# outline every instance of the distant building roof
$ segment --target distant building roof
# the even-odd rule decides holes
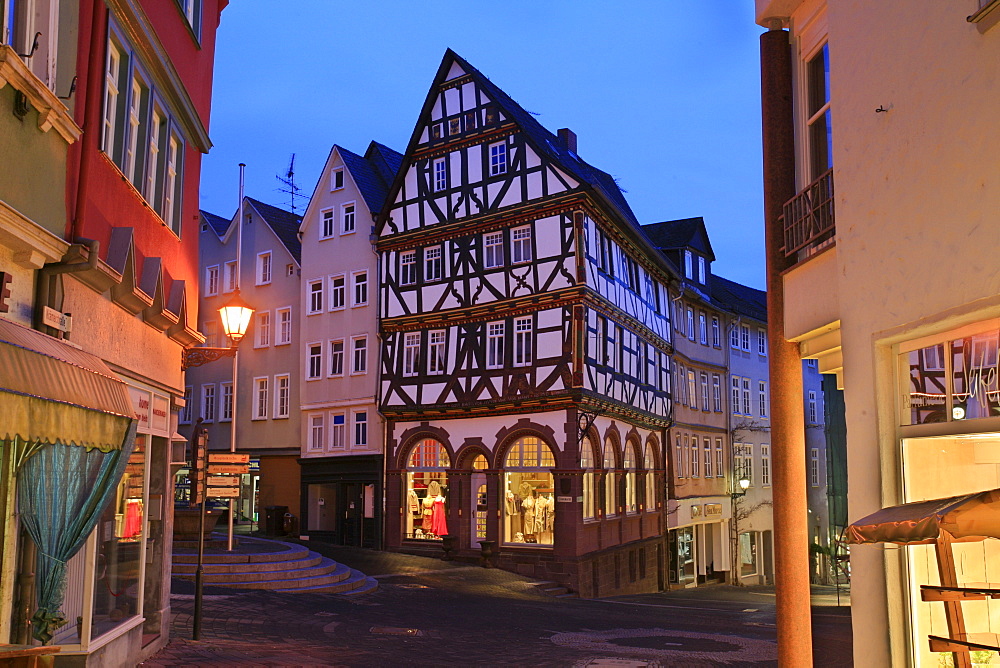
[[[222,217],[203,210],[199,210],[202,217],[211,227],[220,238],[224,236],[229,227],[231,220]]]
[[[358,155],[340,146],[336,146],[345,165],[358,188],[370,212],[375,215],[381,211],[387,197],[389,188],[402,162],[403,156],[390,148],[373,141],[369,146],[364,157]]]
[[[301,243],[298,237],[298,231],[303,217],[246,196],[246,201],[253,206],[269,225],[276,235],[296,261],[301,264]]]
[[[672,250],[690,248],[697,250],[714,262],[715,258],[707,232],[703,217],[693,217],[684,219],[647,224],[642,228],[652,243],[661,250]]]
[[[709,278],[712,299],[728,310],[758,321],[767,322],[767,309],[766,292],[737,283],[713,274]]]

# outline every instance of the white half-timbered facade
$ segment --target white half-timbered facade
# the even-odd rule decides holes
[[[449,49],[434,80],[375,231],[379,260],[381,356],[380,409],[386,420],[386,547],[414,552],[457,550],[459,554],[490,551],[499,565],[558,580],[587,596],[655,590],[664,566],[660,545],[664,522],[664,461],[662,446],[671,417],[669,286],[676,274],[645,237],[613,178],[579,159],[573,132],[551,133],[472,66]]]

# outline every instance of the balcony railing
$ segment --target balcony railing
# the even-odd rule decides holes
[[[784,204],[783,212],[785,251],[786,256],[796,255],[800,250],[816,248],[833,237],[835,230],[833,172],[831,168],[807,186],[797,195]]]

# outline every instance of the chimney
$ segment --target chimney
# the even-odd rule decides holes
[[[573,131],[567,128],[558,129],[558,136],[563,146],[570,151],[577,154],[577,136]]]

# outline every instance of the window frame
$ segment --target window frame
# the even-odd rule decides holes
[[[360,336],[355,336],[351,337],[351,370],[351,375],[363,375],[367,373],[368,365],[368,355],[367,334]],[[358,347],[358,343],[363,344]]]
[[[326,346],[329,352],[327,368],[327,377],[331,378],[344,376],[345,360],[345,338],[329,339]],[[340,343],[340,351],[334,350],[335,345]]]
[[[320,224],[319,237],[320,241],[335,237],[336,233],[335,207],[328,207],[319,210],[319,220]]]
[[[367,306],[369,304],[368,297],[369,289],[368,274],[368,270],[357,271],[352,273],[352,308]]]
[[[506,139],[501,141],[489,144],[489,174],[491,177],[506,174],[508,170],[508,148]]]
[[[368,448],[368,410],[352,411],[352,420],[354,428],[354,437],[352,441],[352,446],[358,448]]]
[[[357,209],[355,201],[342,203],[340,206],[340,234],[343,236],[353,234],[357,231]]]
[[[290,375],[286,373],[284,374],[278,374],[274,376],[274,396],[273,419],[286,419],[290,417],[291,394],[291,388]],[[282,386],[284,381],[284,388]]]
[[[444,244],[438,244],[423,249],[423,279],[425,283],[438,282],[444,280],[445,275],[444,268]]]
[[[251,421],[267,420],[270,400],[270,378],[266,376],[253,377],[253,393],[254,399],[252,404]]]
[[[430,330],[427,337],[428,339],[427,347],[428,351],[427,358],[427,375],[440,375],[444,374],[447,368],[447,330],[440,329],[438,330]]]
[[[327,278],[329,292],[328,307],[329,312],[345,310],[347,308],[346,289],[347,285],[345,273],[329,275]]]
[[[260,310],[254,315],[255,325],[254,348],[265,348],[271,346],[271,312],[268,310]]]
[[[276,313],[278,322],[277,335],[275,339],[274,346],[291,345],[293,337],[293,327],[292,310],[291,306],[276,308]]]
[[[218,296],[221,285],[221,269],[219,263],[205,267],[205,288],[204,297]]]
[[[417,282],[417,250],[408,250],[399,252],[399,286],[415,285]]]
[[[535,341],[534,316],[514,317],[512,329],[513,340],[512,361],[512,367],[526,367],[534,365]]]
[[[505,244],[503,231],[495,231],[493,232],[487,232],[482,235],[483,251],[483,269],[492,269],[504,267],[505,262]]]
[[[256,277],[256,285],[259,286],[271,284],[273,272],[272,251],[265,251],[257,254],[255,277]]]
[[[401,373],[403,377],[415,377],[420,375],[420,356],[422,344],[421,332],[406,332],[402,333],[403,339],[403,346],[402,367]]]
[[[448,162],[447,157],[432,159],[430,176],[432,192],[436,193],[445,192],[448,188]]]
[[[511,252],[510,256],[512,265],[519,264],[524,264],[533,261],[534,256],[533,249],[533,226],[529,224],[516,227],[510,229],[510,238]]]
[[[306,290],[306,302],[305,306],[307,315],[315,315],[324,312],[325,294],[325,280],[321,278],[307,281]]]
[[[305,377],[307,381],[320,380],[323,376],[323,346],[322,342],[314,341],[306,344],[305,348],[306,352],[305,359]]]

